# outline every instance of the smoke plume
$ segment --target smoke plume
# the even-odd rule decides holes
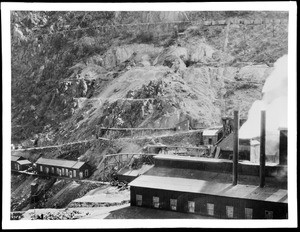
[[[249,139],[261,136],[260,135],[260,131],[261,111],[264,110],[266,111],[266,155],[274,155],[278,154],[279,134],[278,127],[287,127],[287,65],[288,59],[286,54],[275,62],[273,71],[266,80],[262,90],[263,95],[262,99],[254,102],[248,114],[248,119],[242,126],[239,131],[240,139]]]

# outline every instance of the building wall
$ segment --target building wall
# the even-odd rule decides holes
[[[204,160],[195,162],[193,161],[186,160],[183,162],[182,160],[160,159],[156,158],[154,159],[155,163],[155,166],[158,167],[180,168],[185,169],[194,169],[199,170],[216,172],[220,172],[220,170],[225,173],[232,173],[232,161],[226,160],[225,159],[222,163],[222,160],[216,163]],[[244,175],[259,176],[259,164],[254,165],[252,164],[247,164],[239,163],[238,168],[238,174],[240,175]],[[266,177],[270,177],[274,176],[277,172],[280,173],[284,167],[281,165],[277,165],[273,166],[266,166],[265,174],[266,172]]]
[[[215,136],[203,136],[203,144],[206,145],[214,145],[217,141],[217,135],[213,135]],[[211,144],[209,141],[211,138]]]
[[[18,166],[17,168],[18,163],[15,161],[11,161],[11,170],[18,170]]]
[[[49,165],[43,165],[37,164],[37,172],[41,174],[53,176],[59,176],[68,177],[74,179],[81,179],[80,174],[81,171],[82,173],[82,179],[87,177],[90,176],[91,172],[90,167],[85,164],[79,169],[66,168],[61,166],[62,167],[58,167]],[[88,172],[88,176],[85,176],[84,173],[87,168]],[[40,168],[41,166],[43,167],[43,171],[42,172]],[[47,167],[49,171],[47,174],[46,169]],[[72,175],[70,175],[70,170],[72,173]],[[60,174],[59,171],[59,170],[61,170]],[[75,174],[74,176],[74,172],[75,170]],[[68,175],[67,173],[68,170]]]
[[[192,193],[182,192],[177,192],[165,190],[151,189],[135,187],[131,186],[130,190],[131,194],[131,198],[130,201],[132,206],[137,206],[136,195],[142,195],[142,203],[141,207],[153,208],[167,210],[171,210],[170,199],[177,199],[177,208],[175,211],[186,213],[191,213],[193,212],[189,212],[188,202],[194,202],[195,207],[193,213],[208,216],[216,218],[228,218],[226,211],[226,206],[228,206],[228,213],[233,206],[233,213],[232,218],[241,219],[245,219],[245,208],[252,209],[252,219],[264,219],[266,216],[266,210],[271,212],[272,210],[274,219],[283,219],[287,217],[287,203],[276,203],[268,202],[246,199],[242,199],[226,197]],[[214,208],[213,215],[209,215],[207,204],[212,204]],[[154,206],[153,197],[159,197],[159,205]]]
[[[16,161],[11,161],[11,170],[22,171],[26,170],[32,165],[27,164],[29,165],[21,165]]]

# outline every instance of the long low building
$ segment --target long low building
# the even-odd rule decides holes
[[[275,178],[271,176],[266,176],[266,184],[264,188],[259,188],[259,177],[253,173],[241,174],[242,169],[240,169],[237,185],[232,185],[232,174],[228,172],[223,172],[222,168],[209,168],[220,164],[220,160],[212,159],[205,159],[187,158],[173,156],[173,158],[169,156],[166,157],[158,156],[155,159],[155,166],[144,174],[134,180],[130,183],[131,199],[131,205],[161,209],[189,213],[193,213],[218,218],[231,219],[263,219],[267,218],[280,219],[288,218],[287,185],[286,181],[279,181]],[[251,169],[256,167],[246,167]],[[192,168],[188,168],[191,164]],[[167,160],[172,163],[166,162]]]
[[[36,164],[37,171],[39,174],[57,176],[65,176],[70,178],[79,179],[85,178],[89,176],[91,171],[90,166],[84,162],[60,159],[54,159],[44,158],[42,157],[37,160],[35,164]]]

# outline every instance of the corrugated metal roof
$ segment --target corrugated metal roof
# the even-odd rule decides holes
[[[134,180],[129,184],[130,186],[137,187],[175,191],[195,193],[199,193],[203,194],[237,198],[257,200],[273,202],[280,202],[287,203],[287,190],[283,189],[273,188],[268,187],[260,188],[259,186],[251,185],[245,185],[239,184],[234,186],[230,183],[222,183],[211,181],[202,180],[196,179],[183,178],[173,177],[153,176],[149,175],[142,175]]]
[[[67,160],[61,159],[51,159],[40,157],[36,162],[37,164],[46,165],[56,166],[70,168],[78,169],[79,168],[84,164],[84,162],[78,161]]]
[[[25,165],[30,164],[32,163],[28,160],[20,160],[16,162],[20,164],[21,165]]]

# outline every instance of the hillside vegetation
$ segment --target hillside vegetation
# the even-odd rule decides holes
[[[221,124],[221,116],[232,116],[233,109],[240,108],[241,117],[247,118],[248,111],[255,100],[260,99],[264,82],[273,69],[273,64],[278,58],[287,53],[288,25],[288,14],[284,12],[111,12],[96,11],[92,12],[44,12],[12,11],[11,16],[12,66],[12,119],[12,143],[30,148],[38,137],[38,146],[54,145],[87,140],[85,143],[56,148],[48,148],[42,151],[32,150],[24,152],[16,150],[12,153],[20,154],[34,162],[41,156],[87,161],[93,168],[94,173],[89,179],[100,180],[101,172],[98,166],[102,159],[103,155],[122,152],[140,152],[146,144],[160,143],[178,145],[195,146],[199,145],[199,139],[196,134],[175,136],[173,132],[148,134],[142,138],[128,138],[128,132],[107,133],[100,128],[173,128],[176,124],[189,119],[191,129],[203,128]],[[16,184],[12,184],[13,199],[21,205],[11,205],[14,210],[25,209],[29,196],[29,189],[18,188]],[[52,194],[65,194],[62,189],[62,183],[81,192],[91,188],[71,182],[57,182],[58,190],[52,189]],[[49,194],[48,207],[53,206],[53,200]],[[18,195],[28,196],[22,201],[18,200]],[[100,137],[108,138],[112,140],[94,140]],[[61,208],[70,202],[61,202]],[[34,179],[26,179],[28,183]]]

